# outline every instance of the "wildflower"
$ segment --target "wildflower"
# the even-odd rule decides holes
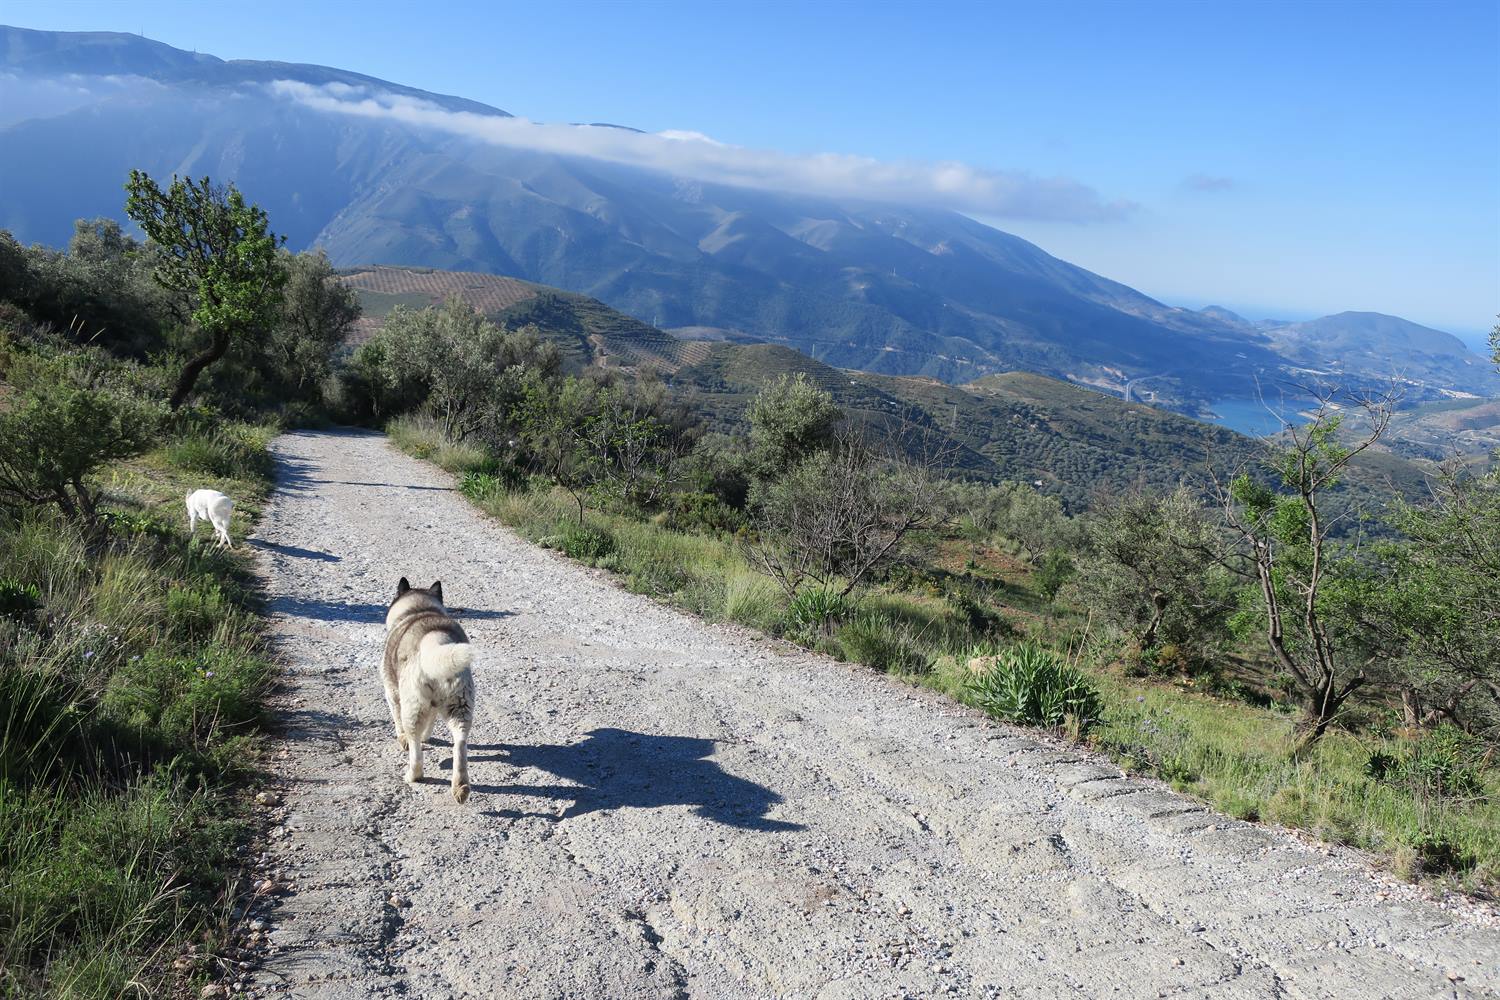
[[[212,678],[214,675],[214,671],[210,670],[205,672],[204,676],[207,678]]]
[[[85,659],[91,659],[95,654],[93,650],[89,650],[83,654]]]

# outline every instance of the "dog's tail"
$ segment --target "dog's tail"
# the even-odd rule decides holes
[[[446,679],[454,676],[469,668],[473,661],[473,650],[471,644],[466,643],[448,643],[431,646],[423,651],[422,662],[424,671],[435,679]]]

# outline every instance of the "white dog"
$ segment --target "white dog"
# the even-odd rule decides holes
[[[210,523],[220,544],[231,547],[233,543],[229,531],[231,517],[234,504],[231,498],[216,490],[200,489],[186,495],[186,506],[189,518],[190,538],[194,532],[198,521],[203,520]]]

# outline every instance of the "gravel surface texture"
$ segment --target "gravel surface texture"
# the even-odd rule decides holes
[[[1500,936],[1493,911],[1461,899],[1439,899],[1371,870],[1359,855],[1225,817],[1083,750],[995,724],[934,694],[734,628],[711,625],[623,590],[605,576],[530,545],[472,508],[438,469],[402,455],[376,434],[295,432],[274,443],[280,485],[254,539],[268,587],[274,641],[288,673],[275,705],[283,742],[273,753],[279,784],[262,797],[270,830],[261,894],[247,921],[262,956],[231,988],[238,996],[512,998],[1243,997],[1411,998],[1495,996],[1500,979]],[[478,709],[471,741],[471,799],[461,806],[449,795],[446,735],[440,726],[426,755],[426,783],[408,787],[378,678],[385,609],[402,574],[423,586],[437,578],[477,648]]]

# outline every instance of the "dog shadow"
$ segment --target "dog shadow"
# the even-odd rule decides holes
[[[269,611],[295,617],[324,622],[383,623],[388,610],[388,604],[356,601],[348,602],[286,596],[278,596],[268,603]],[[468,620],[496,620],[511,617],[515,612],[502,610],[451,608],[450,613],[461,622]]]
[[[314,479],[309,482],[336,485],[345,485],[420,491],[453,492],[452,487],[414,484],[398,484],[386,482],[370,481],[350,481],[346,480]]]
[[[263,539],[252,538],[247,540],[250,546],[292,557],[301,558],[324,562],[341,562],[341,557],[327,552],[267,541]]]
[[[362,623],[383,622],[388,609],[386,605],[366,602],[347,602],[285,596],[278,596],[268,602],[268,608],[271,612],[285,614],[289,616],[324,622],[357,622]]]
[[[588,733],[582,741],[567,745],[470,744],[470,763],[505,762],[518,769],[535,768],[570,783],[540,784],[470,785],[475,792],[548,798],[569,802],[563,812],[532,813],[515,810],[492,810],[486,814],[511,819],[533,816],[559,821],[593,812],[633,808],[649,809],[679,805],[690,806],[698,816],[735,828],[766,832],[787,832],[805,829],[802,825],[768,818],[766,814],[783,799],[771,789],[726,772],[710,758],[716,745],[712,739],[648,734],[603,727]],[[447,741],[433,740],[434,745],[448,747]],[[442,764],[451,768],[451,753]]]

